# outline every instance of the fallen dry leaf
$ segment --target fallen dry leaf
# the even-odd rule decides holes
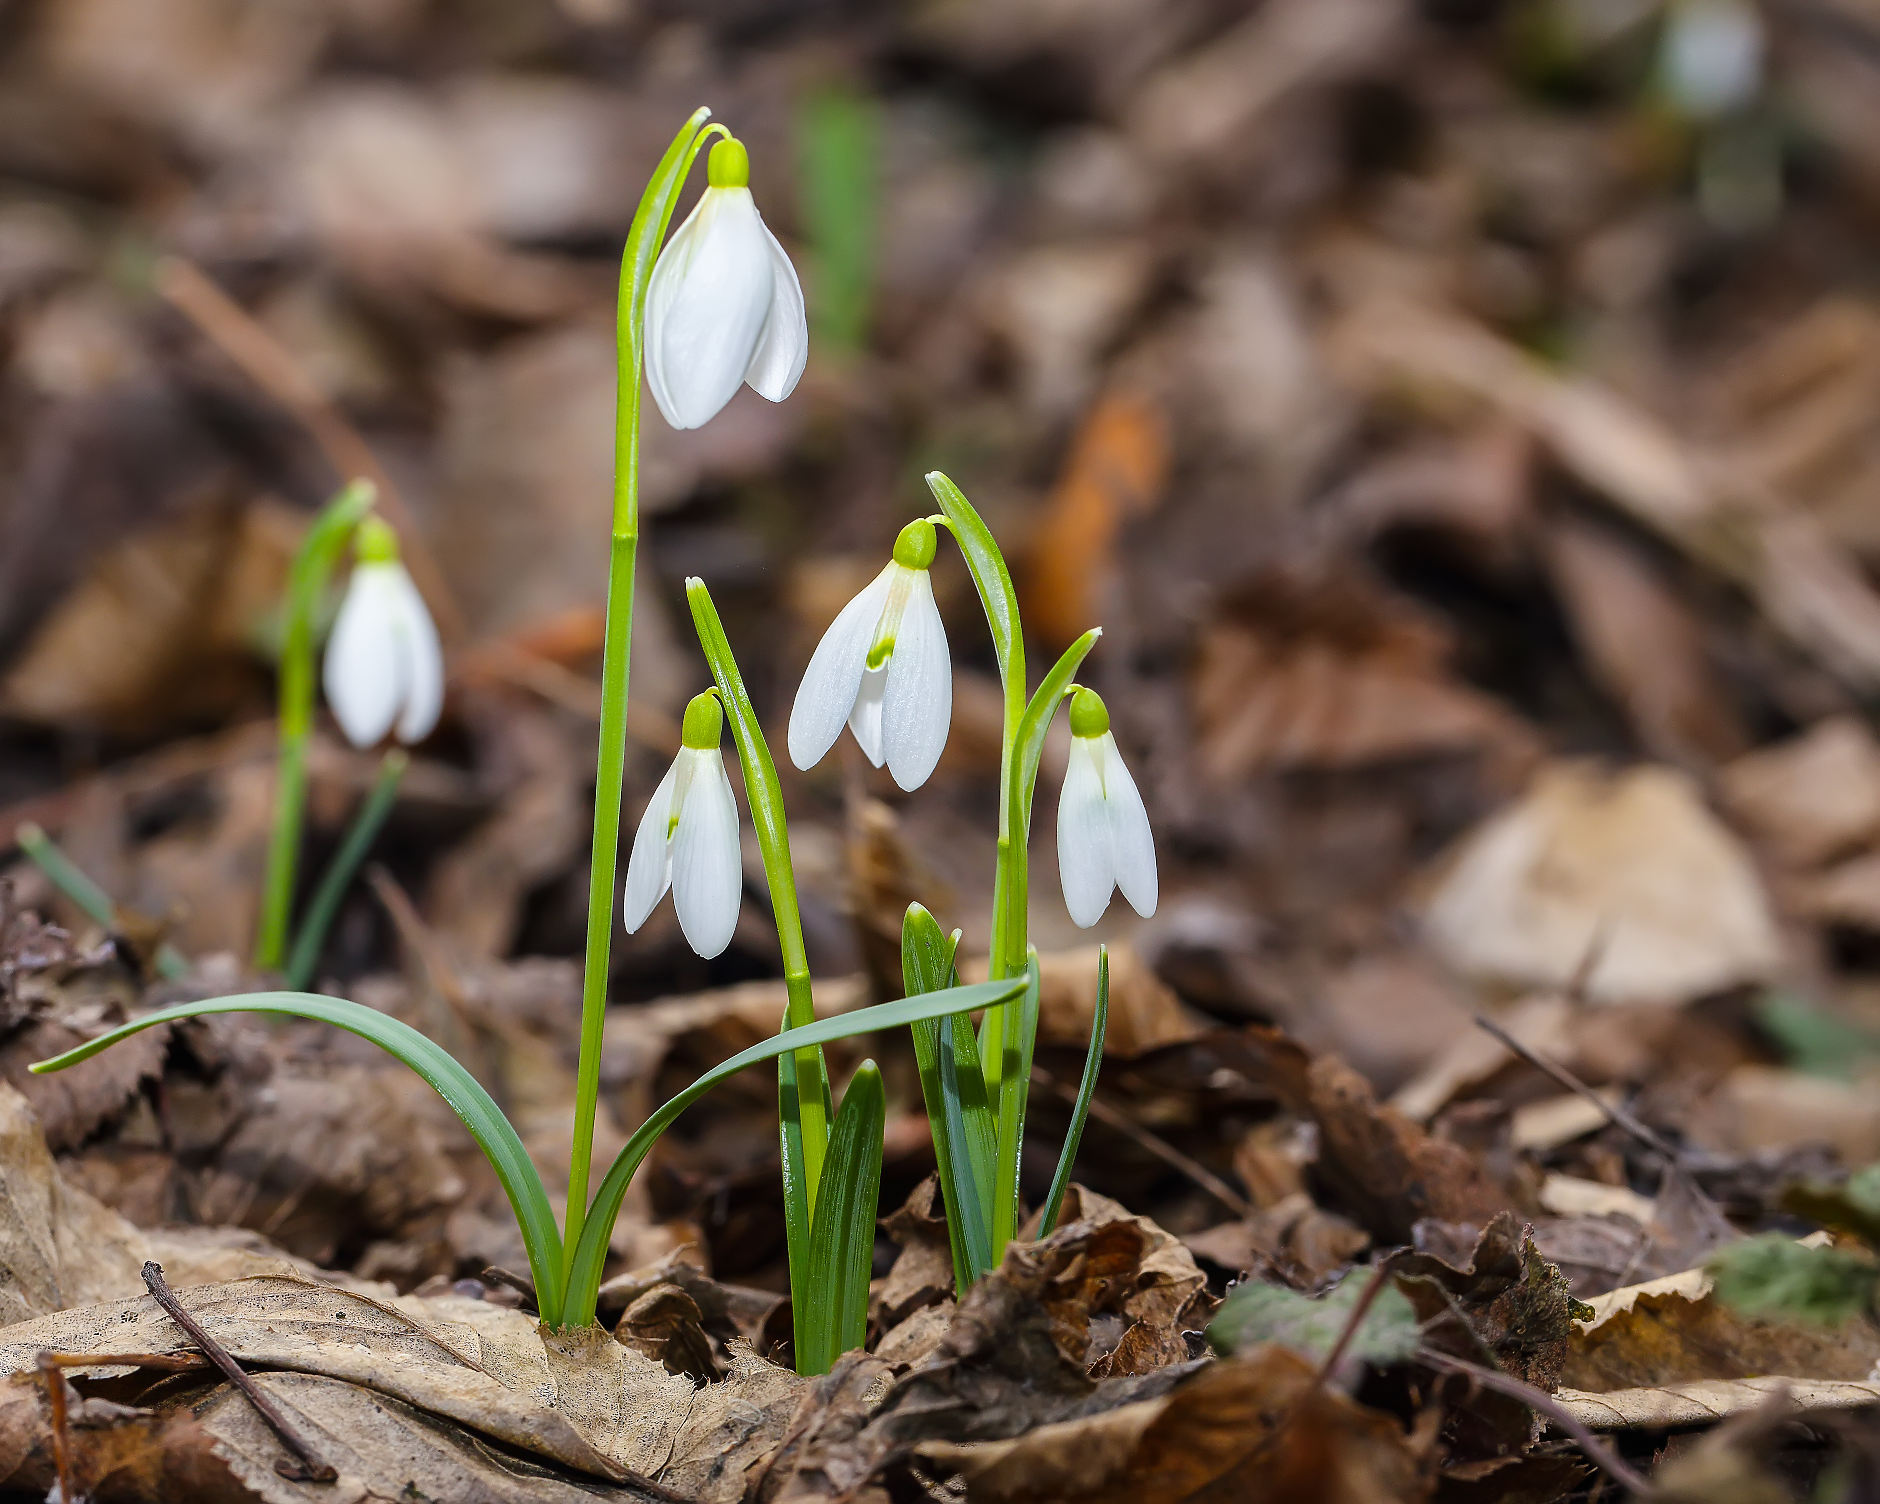
[[[1589,1001],[1675,1003],[1772,974],[1782,956],[1767,898],[1743,846],[1705,807],[1690,780],[1668,768],[1646,765],[1615,774],[1569,762],[1546,768],[1523,797],[1464,838],[1436,882],[1424,908],[1425,933],[1444,959],[1467,973],[1525,986],[1561,988],[1577,980]]]
[[[925,1443],[921,1455],[965,1477],[971,1498],[1014,1504],[1073,1501],[1077,1504],[1125,1504],[1146,1499],[1173,1501],[1250,1497],[1286,1504],[1334,1500],[1368,1504],[1411,1504],[1427,1496],[1434,1482],[1428,1428],[1408,1435],[1396,1418],[1365,1407],[1318,1383],[1315,1365],[1291,1349],[1270,1345],[1208,1366],[1164,1398],[1142,1401],[1084,1419],[1047,1423],[1014,1440],[967,1444]]]
[[[1851,716],[1834,716],[1822,720],[1797,737],[1745,755],[1722,770],[1717,787],[1729,812],[1760,840],[1796,866],[1812,866],[1859,846],[1880,829],[1880,746],[1863,722]]]

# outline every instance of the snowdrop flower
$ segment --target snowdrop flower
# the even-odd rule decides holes
[[[438,635],[424,602],[399,559],[396,534],[381,518],[366,517],[355,535],[356,564],[326,647],[323,676],[326,697],[345,735],[356,747],[371,747],[392,730],[404,744],[421,742],[437,724],[443,699],[443,664]]]
[[[1153,838],[1143,801],[1117,750],[1104,701],[1094,692],[1080,686],[1072,700],[1069,717],[1072,734],[1071,750],[1058,810],[1058,850],[1061,885],[1069,915],[1080,928],[1090,928],[1106,911],[1113,889],[1120,888],[1131,905],[1145,919],[1154,913],[1158,899],[1158,880]]]
[[[648,285],[646,316],[646,371],[653,397],[668,423],[678,430],[700,427],[715,416],[745,381],[770,401],[782,401],[796,387],[809,353],[805,305],[797,275],[786,253],[761,220],[748,187],[749,166],[746,148],[734,138],[713,145],[708,158],[708,186],[695,208],[662,250]]]
[[[670,888],[683,934],[696,953],[707,960],[720,954],[730,942],[741,907],[742,875],[737,810],[720,748],[723,714],[716,696],[709,690],[690,701],[683,723],[682,747],[649,802],[636,832],[624,889],[624,922],[628,934],[637,931]]]
[[[1748,103],[1760,90],[1763,70],[1764,34],[1758,11],[1746,0],[1679,0],[1668,17],[1662,63],[1667,91],[1680,109],[1691,118],[1704,119],[1721,115]]]
[[[933,522],[921,519],[906,525],[896,542],[892,561],[834,620],[811,657],[793,707],[788,730],[788,748],[795,767],[806,770],[825,757],[846,723],[875,767],[886,762],[898,786],[910,791],[922,785],[935,768],[950,728],[952,675],[944,628],[935,603],[929,572],[938,547]]]

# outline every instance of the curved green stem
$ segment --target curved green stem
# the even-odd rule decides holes
[[[746,795],[763,860],[785,973],[788,1025],[799,1029],[815,1021],[813,995],[791,857],[782,791],[774,764],[716,608],[702,579],[688,578],[686,589],[697,632],[731,725],[744,776]],[[802,1049],[796,1060],[802,1128],[804,1190],[808,1205],[814,1208],[829,1129],[829,1090],[820,1050]]]
[[[290,572],[279,671],[279,742],[274,821],[266,869],[254,961],[258,971],[278,970],[286,947],[305,805],[307,744],[312,728],[315,698],[314,645],[315,619],[324,583],[357,524],[371,508],[377,493],[371,481],[355,480],[346,485],[316,518],[295,556]]]
[[[340,900],[395,804],[399,785],[409,764],[409,755],[400,748],[386,752],[374,783],[341,844],[324,873],[298,929],[283,979],[291,990],[304,990],[311,979]]]
[[[571,1250],[586,1207],[610,960],[623,785],[635,565],[639,530],[638,498],[641,382],[645,308],[649,278],[688,172],[707,135],[701,128],[710,111],[700,108],[681,128],[659,163],[641,199],[623,251],[617,312],[617,374],[614,496],[602,671],[602,690],[574,1134],[570,1159],[566,1246]]]

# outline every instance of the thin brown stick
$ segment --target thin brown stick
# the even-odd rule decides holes
[[[336,1468],[322,1461],[277,1406],[219,1343],[206,1332],[170,1291],[159,1264],[152,1260],[143,1264],[142,1277],[152,1296],[195,1346],[243,1393],[284,1447],[301,1460],[298,1465],[277,1458],[274,1471],[294,1482],[333,1482],[339,1477]]]
[[[484,1284],[505,1287],[517,1293],[523,1301],[522,1309],[525,1314],[539,1314],[539,1305],[534,1283],[526,1277],[499,1266],[488,1266],[481,1271],[480,1278]]]
[[[1548,1394],[1513,1377],[1439,1352],[1424,1350],[1418,1360],[1438,1369],[1467,1377],[1481,1387],[1515,1399],[1547,1418],[1578,1445],[1584,1454],[1634,1495],[1649,1498],[1655,1492],[1649,1480],[1632,1468],[1586,1426]]]
[[[199,1370],[211,1366],[209,1360],[199,1353],[185,1351],[173,1353],[134,1352],[130,1353],[84,1353],[48,1350],[38,1354],[37,1362],[42,1369],[51,1366],[63,1369],[114,1366],[129,1366],[160,1369],[181,1372]]]
[[[1210,1170],[1093,1094],[1088,1105],[1089,1115],[1135,1140],[1140,1146],[1190,1179],[1242,1219],[1251,1216],[1256,1208]],[[1033,1065],[1032,1081],[1046,1088],[1073,1106],[1077,1099],[1076,1091],[1061,1083],[1043,1067]]]
[[[66,1400],[68,1385],[60,1366],[50,1360],[50,1355],[41,1353],[37,1363],[46,1386],[56,1479],[61,1500],[75,1502],[77,1498],[73,1483]]]
[[[1681,1158],[1678,1151],[1628,1111],[1610,1102],[1563,1067],[1544,1058],[1492,1020],[1477,1013],[1475,1023],[1520,1057],[1569,1090],[1580,1095],[1598,1107],[1608,1120],[1674,1164]]]
[[[293,355],[263,326],[190,261],[174,255],[163,257],[156,274],[157,289],[239,368],[259,388],[296,418],[308,431],[342,481],[363,476],[378,488],[379,507],[399,536],[406,564],[448,643],[463,637],[463,616],[398,489],[367,442],[307,376]]]
[[[1393,1252],[1379,1262],[1372,1278],[1360,1294],[1334,1344],[1320,1368],[1314,1383],[1323,1385],[1330,1380],[1371,1308],[1390,1279],[1391,1265],[1397,1256]]]

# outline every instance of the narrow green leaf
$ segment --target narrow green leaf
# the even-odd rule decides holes
[[[935,1150],[937,1173],[944,1205],[957,1291],[963,1292],[974,1282],[982,1268],[975,1265],[964,1237],[962,1198],[966,1194],[955,1174],[941,1072],[941,1020],[920,1020],[910,1026],[923,1095]],[[910,903],[904,919],[902,946],[903,985],[906,995],[939,990],[956,982],[954,961],[959,935],[946,936],[929,911],[917,903]]]
[[[978,590],[993,639],[995,654],[1007,698],[1008,739],[1024,709],[1025,662],[1022,625],[1016,592],[1007,565],[992,533],[960,489],[944,474],[935,470],[925,478],[949,524]]]
[[[1022,981],[1006,980],[945,989],[874,1006],[791,1029],[749,1048],[710,1070],[662,1106],[633,1133],[598,1188],[580,1235],[563,1307],[564,1326],[591,1323],[612,1227],[631,1179],[655,1141],[681,1112],[714,1086],[748,1066],[795,1052],[799,1061],[808,1048],[858,1034],[903,1027],[920,1020],[971,1011],[1008,1001],[1022,991]]]
[[[795,1307],[796,1364],[799,1375],[826,1374],[841,1354],[864,1345],[884,1142],[885,1096],[879,1068],[869,1059],[857,1070],[835,1115],[826,1167],[815,1210],[810,1259],[810,1308]]]
[[[465,1124],[489,1160],[509,1198],[525,1242],[543,1318],[553,1324],[562,1306],[560,1235],[542,1183],[517,1133],[488,1093],[467,1070],[436,1043],[398,1019],[353,1001],[314,994],[282,991],[236,995],[180,1004],[146,1014],[60,1055],[29,1066],[38,1075],[66,1069],[143,1030],[162,1024],[211,1014],[245,1012],[284,1014],[330,1023],[374,1043],[409,1066],[439,1094]]]
[[[386,752],[373,786],[322,877],[296,935],[284,978],[290,990],[303,990],[309,984],[340,901],[396,802],[397,790],[410,758],[401,748]]]
[[[1039,1237],[1046,1237],[1055,1229],[1098,1079],[1107,1031],[1107,1013],[1109,998],[1109,965],[1106,945],[1099,948],[1098,984],[1092,1030],[1078,1094],[1042,1215]]]
[[[124,933],[123,917],[111,897],[57,846],[38,824],[29,821],[17,826],[15,839],[20,848],[63,893],[88,917],[108,932]],[[163,941],[152,960],[157,975],[173,980],[187,974],[188,962],[171,944]]]

